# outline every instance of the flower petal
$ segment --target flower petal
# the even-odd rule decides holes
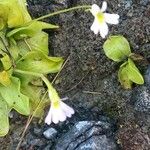
[[[69,107],[69,106],[62,102],[60,104],[63,110],[66,115],[66,116],[70,118],[72,115],[73,114],[75,113],[73,108]]]
[[[59,121],[63,122],[64,121],[65,121],[67,117],[66,116],[65,112],[64,112],[62,108],[61,111],[60,109],[58,113],[59,117]]]
[[[97,4],[93,4],[90,10],[90,11],[94,17],[95,15],[96,17],[96,14],[100,12],[100,9],[98,5]]]
[[[49,125],[52,123],[52,114],[51,107],[48,113],[48,114],[45,119],[45,123]]]
[[[114,14],[104,13],[105,21],[110,24],[118,24],[119,22],[119,15],[118,14]]]
[[[95,19],[90,29],[95,33],[93,34],[98,34],[99,30],[99,24],[96,19]]]
[[[100,25],[100,27],[99,28],[101,37],[104,38],[105,38],[108,33],[108,24],[107,26],[106,22],[103,23],[98,25]]]
[[[52,117],[52,122],[56,124],[58,124],[59,120],[59,117],[56,110],[54,109],[53,108]]]
[[[102,6],[103,7],[99,10],[102,12],[106,11],[107,7],[107,2],[105,1],[103,1]]]

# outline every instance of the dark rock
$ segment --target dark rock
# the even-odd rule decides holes
[[[56,137],[57,133],[57,130],[53,128],[51,128],[47,129],[47,130],[43,132],[43,136],[44,135],[46,139],[50,140],[51,138],[51,140]]]
[[[150,93],[149,89],[145,86],[141,86],[136,88],[135,88],[132,95],[131,99],[134,103],[134,107],[136,111],[142,112],[146,112],[150,113]]]
[[[146,72],[145,77],[145,82],[149,89],[150,89],[150,65],[149,65]]]
[[[50,143],[52,142],[48,143],[48,145],[41,150],[52,150],[52,143]]]
[[[111,125],[107,122],[97,121],[99,122],[91,121],[83,121],[76,123],[70,130],[59,139],[58,140],[54,149],[59,150],[74,150],[72,149],[81,150],[96,150],[94,149],[101,150],[116,150],[117,148],[115,141],[113,138],[112,132],[111,129]]]

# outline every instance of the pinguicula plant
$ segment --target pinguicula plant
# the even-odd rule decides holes
[[[65,121],[67,117],[71,117],[73,113],[74,115],[74,110],[62,101],[57,92],[47,78],[47,74],[53,73],[57,73],[61,69],[63,62],[63,58],[57,57],[48,56],[49,52],[48,45],[48,34],[41,30],[46,29],[55,29],[59,28],[59,26],[40,21],[42,19],[55,15],[73,10],[82,8],[86,9],[90,9],[92,7],[90,5],[86,6],[79,6],[63,10],[46,15],[36,19],[32,19],[27,10],[26,5],[27,5],[26,0],[5,0],[0,2],[0,136],[3,136],[7,134],[9,130],[9,114],[11,110],[15,110],[19,113],[26,116],[30,115],[34,115],[36,117],[40,117],[44,115],[44,107],[51,104],[50,110],[45,120],[45,123],[49,124],[52,122],[57,123],[60,121]],[[45,84],[47,88],[43,88]]]
[[[26,0],[0,0],[0,136],[3,136],[7,134],[9,130],[9,114],[11,110],[15,110],[19,113],[26,116],[31,115],[35,117],[42,117],[44,113],[45,106],[50,105],[49,111],[45,119],[45,123],[49,124],[54,123],[56,124],[60,121],[65,121],[67,117],[71,117],[74,113],[74,109],[69,106],[63,102],[56,90],[48,79],[47,74],[60,72],[63,62],[63,57],[55,57],[49,56],[48,41],[48,34],[42,30],[44,29],[55,29],[59,28],[59,26],[44,22],[40,21],[45,18],[77,9],[81,9],[90,10],[90,11],[94,17],[94,22],[91,27],[91,30],[96,34],[100,33],[101,37],[104,38],[108,35],[108,24],[119,24],[119,15],[115,14],[111,14],[105,13],[107,7],[107,3],[103,1],[102,8],[95,4],[91,5],[79,6],[62,10],[45,15],[36,19],[32,19],[26,8]],[[131,88],[132,82],[139,84],[143,84],[144,81],[142,76],[130,56],[132,55],[128,41],[124,37],[120,36],[111,36],[104,44],[104,50],[106,55],[111,59],[118,62],[125,61],[121,66],[118,74],[120,83],[126,88]]]
[[[123,63],[120,67],[118,74],[118,77],[119,81],[124,88],[127,89],[131,89],[133,83],[139,84],[143,84],[144,82],[143,76],[141,74],[139,70],[136,66],[134,62],[134,57],[132,57],[136,55],[137,54],[131,53],[131,51],[129,43],[126,38],[120,35],[115,35],[117,36],[110,36],[105,42],[103,46],[104,51],[107,57],[116,62],[123,62]]]

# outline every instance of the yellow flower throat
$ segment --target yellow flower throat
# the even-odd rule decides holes
[[[102,12],[100,12],[96,14],[97,19],[99,23],[104,23],[105,20],[104,15]]]
[[[52,102],[53,107],[56,109],[58,109],[60,106],[60,102],[58,101],[54,101],[56,102]]]

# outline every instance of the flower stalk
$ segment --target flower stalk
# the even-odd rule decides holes
[[[65,9],[55,12],[45,15],[35,19],[33,20],[37,20],[36,21],[44,19],[52,16],[64,13],[78,9],[90,9],[91,7],[91,5],[84,5],[82,6],[78,6],[66,9]]]
[[[45,119],[45,124],[46,122],[49,126],[53,121],[56,124],[60,122],[58,121],[65,121],[68,116],[69,118],[74,114],[74,110],[62,101],[59,96],[57,92],[50,82],[49,81],[44,75],[39,73],[31,72],[15,69],[14,72],[22,74],[36,76],[36,77],[40,77],[46,85],[48,89],[48,94],[51,102],[51,106],[47,115]]]
[[[14,72],[22,74],[35,76],[41,78],[46,85],[47,86],[49,95],[51,102],[56,102],[60,100],[58,99],[60,99],[56,90],[55,89],[46,77],[42,74],[33,72],[25,71],[17,69],[15,69]]]

